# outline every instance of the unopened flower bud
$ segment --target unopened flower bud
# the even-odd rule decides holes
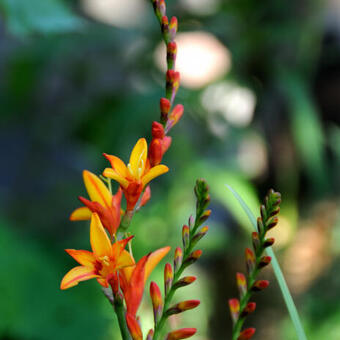
[[[256,307],[256,303],[254,302],[249,302],[244,309],[241,315],[243,317],[247,316],[255,311]]]
[[[166,340],[178,340],[188,338],[192,336],[197,332],[196,328],[184,328],[168,333]]]
[[[167,61],[168,69],[175,69],[175,65],[177,53],[177,44],[174,42],[169,42],[167,45]]]
[[[149,185],[148,185],[145,190],[141,199],[140,206],[138,207],[142,207],[147,204],[151,197],[151,190]]]
[[[273,238],[268,238],[267,240],[266,238],[263,244],[264,249],[265,248],[273,245],[275,241],[275,239]]]
[[[161,31],[162,31],[166,44],[169,40],[169,22],[167,16],[162,16],[161,21]]]
[[[156,324],[162,316],[163,308],[163,302],[160,290],[158,286],[155,282],[151,282],[150,287],[150,294],[152,302],[153,308],[154,318]]]
[[[195,246],[200,239],[206,235],[209,229],[209,227],[207,226],[205,226],[201,228],[197,234],[196,232],[196,235],[192,238],[191,245],[194,246]]]
[[[187,276],[182,278],[173,285],[173,289],[177,289],[191,284],[192,283],[196,280],[196,277],[194,276]]]
[[[264,205],[261,205],[260,208],[261,217],[263,221],[266,221],[267,219],[267,214],[266,209]]]
[[[188,224],[191,229],[193,227],[195,222],[195,217],[194,219],[193,215],[191,215],[188,220]]]
[[[169,308],[166,312],[167,316],[168,315],[178,314],[195,308],[200,304],[200,301],[198,300],[186,300],[188,301],[183,301]]]
[[[161,120],[161,123],[165,124],[166,123],[168,119],[168,115],[171,107],[170,101],[166,98],[161,98],[160,101]]]
[[[211,214],[211,210],[208,210],[204,211],[204,212],[199,219],[198,223],[199,225],[203,223],[209,218]]]
[[[261,234],[264,232],[264,228],[263,221],[261,217],[258,217],[257,220],[257,225],[258,233]]]
[[[165,265],[164,272],[164,287],[165,295],[167,295],[170,290],[172,286],[173,278],[174,276],[172,267],[170,263],[168,263]]]
[[[178,21],[176,17],[172,17],[170,21],[169,28],[169,37],[170,41],[174,41],[178,28]]]
[[[239,338],[238,336],[237,340],[248,340],[252,338],[252,337],[255,333],[255,328],[248,328],[246,329],[240,333]]]
[[[165,130],[166,130],[167,133],[181,118],[183,114],[184,110],[184,106],[180,104],[177,104],[169,115]],[[177,92],[177,89],[176,90]]]
[[[162,16],[162,17],[166,15],[166,5],[165,0],[158,0],[158,6],[160,13]]]
[[[254,250],[257,251],[258,248],[259,250],[260,244],[259,234],[257,232],[253,232],[252,235],[252,241]]]
[[[253,285],[251,289],[254,291],[259,291],[263,290],[269,286],[269,281],[265,280],[260,280],[256,281]]]
[[[186,267],[194,263],[200,258],[202,254],[202,250],[197,250],[193,251],[185,261],[184,260],[183,266]]]
[[[267,230],[269,230],[276,226],[278,222],[278,218],[276,217],[274,218],[273,218],[268,222],[267,226]]]
[[[190,239],[190,231],[189,226],[185,225],[184,225],[182,229],[182,238],[184,250],[186,250],[189,245]]]
[[[236,323],[239,316],[240,306],[239,300],[236,298],[234,298],[229,300],[229,307],[231,315],[232,320],[234,324]]]
[[[250,248],[246,248],[245,253],[246,262],[247,272],[249,276],[255,268],[256,261],[255,256],[253,252]]]
[[[238,272],[237,274],[236,272],[236,280],[238,288],[241,298],[246,294],[247,288],[247,282],[244,274]]]
[[[161,163],[162,158],[163,156],[162,143],[161,139],[157,138],[156,138],[152,140],[149,147],[148,158],[149,156],[150,165],[153,167]]]
[[[169,101],[172,103],[173,101],[179,86],[180,80],[180,73],[173,70],[168,70],[166,73],[166,97],[171,100]]]
[[[175,250],[174,261],[174,269],[175,273],[176,273],[182,264],[183,256],[183,252],[181,248],[179,247],[178,246]]]
[[[263,256],[260,260],[259,264],[259,268],[262,268],[268,265],[271,261],[271,257],[269,256]]]

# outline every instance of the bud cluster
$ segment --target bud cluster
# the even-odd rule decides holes
[[[188,224],[184,225],[182,229],[182,238],[183,248],[177,247],[174,255],[173,266],[169,263],[166,264],[164,270],[164,300],[162,297],[159,289],[156,283],[152,282],[150,288],[150,293],[153,306],[155,326],[153,331],[153,340],[157,340],[165,321],[170,315],[177,314],[196,308],[200,304],[200,300],[188,300],[180,302],[170,306],[171,301],[176,290],[191,284],[197,279],[193,276],[187,276],[181,277],[184,269],[196,262],[202,256],[202,250],[198,249],[194,250],[194,248],[201,239],[207,234],[208,230],[207,226],[200,227],[210,215],[210,210],[206,210],[210,200],[209,189],[205,181],[201,179],[196,181],[195,194],[197,199],[196,210],[196,217],[191,216],[188,221]],[[197,330],[190,328],[184,328],[168,334],[166,339],[183,339],[192,336]],[[159,315],[162,310],[162,316]]]
[[[278,222],[277,216],[280,210],[281,197],[280,193],[270,190],[268,194],[265,198],[265,202],[260,208],[260,212],[261,216],[257,219],[257,232],[252,232],[252,241],[253,249],[246,248],[245,253],[246,270],[247,274],[239,273],[236,274],[236,281],[239,292],[240,299],[234,298],[229,300],[229,307],[233,324],[232,340],[246,340],[251,339],[255,332],[255,328],[248,328],[242,331],[241,330],[246,317],[255,311],[256,307],[255,303],[249,301],[253,292],[261,291],[269,286],[269,281],[265,280],[257,280],[256,278],[262,268],[268,265],[271,261],[271,257],[263,255],[265,249],[274,243],[274,238],[266,238],[266,234],[271,228],[275,227]]]

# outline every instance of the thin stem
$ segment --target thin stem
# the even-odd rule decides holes
[[[115,313],[116,313],[119,325],[120,330],[122,337],[123,340],[131,340],[131,337],[126,323],[125,314],[125,309],[123,303],[120,299],[116,297],[113,304]]]

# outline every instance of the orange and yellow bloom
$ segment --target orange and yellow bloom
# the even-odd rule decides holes
[[[108,231],[111,237],[115,234],[120,224],[121,218],[121,204],[122,192],[120,188],[114,196],[111,193],[104,183],[94,174],[84,169],[83,174],[83,178],[85,186],[91,201],[79,196],[79,199],[85,206],[77,209],[71,214],[70,219],[71,221],[84,220],[90,220],[93,212],[98,214],[103,225]]]
[[[93,213],[91,218],[90,235],[90,240],[92,251],[68,249],[65,251],[76,260],[80,265],[70,270],[63,278],[60,287],[62,289],[67,289],[76,285],[82,281],[94,278],[104,287],[108,287],[112,278],[118,270],[126,267],[133,266],[134,262],[131,255],[124,249],[133,236],[111,244],[97,213]]]
[[[143,190],[150,181],[156,177],[160,176],[168,171],[168,166],[162,165],[150,166],[148,159],[148,149],[146,140],[142,138],[138,140],[131,153],[128,165],[125,165],[121,159],[113,155],[103,154],[110,161],[112,168],[106,168],[103,173],[104,176],[113,179],[119,183],[123,191],[127,201],[127,210],[129,211],[133,210]]]

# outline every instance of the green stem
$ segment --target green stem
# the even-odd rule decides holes
[[[163,328],[165,323],[168,316],[166,313],[169,307],[169,305],[173,297],[176,290],[175,285],[179,280],[183,272],[187,265],[184,265],[185,261],[193,250],[194,246],[192,243],[192,239],[196,231],[199,226],[198,221],[202,213],[201,209],[196,215],[195,224],[190,233],[190,238],[189,245],[186,250],[184,250],[183,258],[182,263],[179,269],[174,275],[172,286],[169,291],[166,295],[164,301],[164,306],[162,315],[159,321],[155,325],[154,335],[153,336],[153,340],[157,340],[161,333],[162,328]]]
[[[120,300],[119,297],[115,297],[113,307],[114,305],[114,310],[117,316],[118,321],[120,330],[122,337],[123,340],[131,340],[131,337],[126,323],[125,314],[125,309],[123,303],[124,302]]]

